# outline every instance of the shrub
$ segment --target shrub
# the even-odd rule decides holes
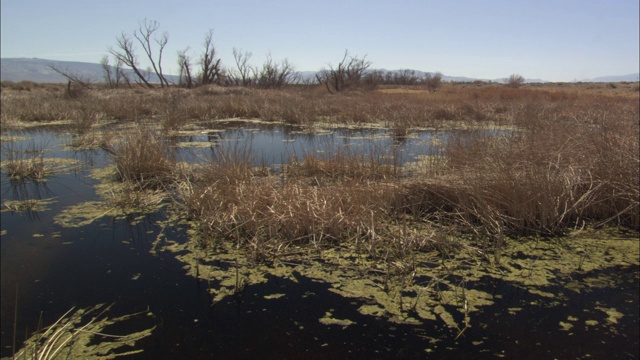
[[[518,74],[511,74],[505,81],[506,85],[510,87],[516,88],[521,86],[525,82],[525,78],[522,76]]]

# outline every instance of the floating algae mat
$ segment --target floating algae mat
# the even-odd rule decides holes
[[[100,196],[100,200],[86,201],[63,209],[55,218],[56,223],[65,227],[80,227],[90,224],[103,217],[124,218],[131,214],[138,215],[133,221],[140,221],[147,214],[155,213],[161,210],[165,203],[166,194],[160,190],[144,190],[132,189],[130,184],[118,181],[116,177],[117,172],[114,166],[92,170],[90,176],[99,182],[95,185],[96,193]]]
[[[549,311],[556,312],[565,308],[577,297],[584,298],[612,289],[635,287],[639,278],[637,271],[640,257],[637,238],[616,237],[612,233],[601,239],[599,232],[577,234],[569,239],[530,239],[507,242],[499,264],[491,264],[480,257],[478,248],[466,247],[445,255],[434,251],[415,254],[410,260],[414,267],[409,271],[400,271],[402,263],[381,265],[381,261],[374,261],[352,248],[342,247],[325,250],[318,254],[300,248],[298,259],[289,257],[266,264],[254,264],[243,251],[236,250],[233,246],[221,246],[216,250],[202,251],[187,243],[168,242],[161,250],[174,252],[190,274],[207,281],[214,305],[229,297],[237,298],[254,286],[267,283],[276,278],[297,283],[304,280],[325,285],[329,292],[336,294],[355,307],[360,315],[380,319],[391,324],[414,326],[418,328],[442,326],[449,329],[452,337],[458,339],[466,334],[477,334],[492,326],[493,312],[498,311],[518,322],[534,308],[541,312]],[[573,335],[588,330],[616,333],[617,321],[626,317],[637,318],[637,309],[633,310],[632,302],[638,299],[631,297],[625,302],[625,310],[606,306],[597,302],[566,311],[577,314],[557,321],[553,328]],[[330,309],[319,315],[318,323],[328,326],[356,327],[360,319],[336,317]],[[486,338],[471,344],[476,347],[494,346],[498,339]],[[433,332],[421,335],[437,343],[440,334]],[[504,308],[505,297],[511,298],[518,306]],[[632,268],[625,278],[620,276],[619,269]],[[431,343],[425,343],[425,352],[435,351]],[[500,355],[491,349],[485,351]]]
[[[147,316],[152,317],[153,313],[141,314],[130,314],[109,319],[104,313],[109,310],[110,306],[105,308],[103,303],[90,308],[77,310],[71,309],[55,323],[39,332],[25,341],[24,347],[17,351],[15,358],[44,359],[60,359],[69,358],[86,359],[93,358],[110,359],[139,353],[143,350],[133,348],[135,343],[151,335],[155,325],[137,332],[125,334],[118,334],[106,333],[109,326],[126,322],[136,316]]]

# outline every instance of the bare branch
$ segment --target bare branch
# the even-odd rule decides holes
[[[235,81],[235,85],[247,86],[251,84],[251,73],[252,69],[249,63],[249,61],[252,56],[252,52],[244,52],[240,49],[233,48],[233,55],[236,63],[237,73],[234,72],[231,76]]]
[[[200,58],[201,73],[200,74],[200,83],[204,85],[208,84],[212,84],[218,81],[219,77],[221,74],[221,60],[215,58],[215,48],[213,44],[213,29],[210,29],[206,35],[203,42],[204,50]]]
[[[132,69],[137,77],[137,82],[149,88],[155,87],[147,80],[147,76],[143,75],[143,70],[138,69],[138,62],[132,39],[127,34],[123,33],[118,37],[116,38],[117,48],[108,47],[108,52],[113,55],[116,59],[124,65]],[[120,75],[124,75],[123,71]]]
[[[159,47],[159,52],[157,64],[153,55],[153,50],[151,42],[151,37],[160,27],[159,23],[155,20],[151,21],[144,19],[142,23],[139,23],[139,29],[133,33],[133,35],[141,45],[150,62],[154,72],[158,78],[162,87],[168,86],[168,82],[162,72],[161,63],[163,51],[168,41],[168,33],[165,32],[161,38],[156,38],[155,41]]]
[[[318,82],[325,85],[330,93],[342,91],[350,87],[357,87],[363,84],[363,78],[367,70],[370,66],[371,62],[367,61],[365,55],[362,59],[355,56],[350,56],[346,49],[342,60],[338,64],[336,68],[329,64],[329,69],[323,69],[315,76]]]
[[[94,80],[81,74],[77,72],[73,72],[67,69],[64,69],[56,65],[52,64],[48,66],[49,68],[61,75],[65,77],[69,82],[77,84],[85,88],[91,88],[91,84],[95,81]]]
[[[179,80],[179,85],[189,88],[193,87],[194,83],[194,78],[193,80],[192,72],[191,57],[187,53],[189,48],[184,49],[178,52]]]

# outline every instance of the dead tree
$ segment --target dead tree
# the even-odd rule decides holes
[[[522,75],[516,74],[512,74],[506,79],[505,80],[506,85],[513,88],[517,88],[521,86],[521,85],[525,83],[525,79]]]
[[[268,54],[266,60],[261,69],[255,69],[255,73],[254,76],[256,85],[261,88],[280,88],[293,82],[296,78],[296,74],[293,65],[289,63],[287,58],[278,63],[272,59],[271,54]]]
[[[178,51],[179,81],[179,85],[189,88],[194,87],[195,83],[192,73],[192,69],[191,58],[187,53],[189,49],[189,47],[181,51]]]
[[[133,43],[133,41],[127,34],[123,33],[116,39],[117,46],[116,48],[108,47],[108,52],[124,65],[132,69],[136,77],[136,82],[147,88],[155,88],[148,79],[148,74],[143,70],[138,67],[138,60]]]
[[[253,69],[249,63],[252,56],[252,52],[244,52],[240,49],[233,48],[233,54],[235,61],[236,67],[236,71],[229,71],[231,82],[235,85],[247,86],[251,85],[252,81],[252,73]]]
[[[133,88],[130,81],[129,74],[126,73],[124,68],[123,67],[123,63],[120,59],[116,59],[115,72],[115,81],[117,86],[119,87],[119,86],[123,81],[129,88]]]
[[[124,71],[122,61],[116,58],[116,62],[115,67],[111,65],[108,55],[104,55],[100,63],[102,67],[104,75],[104,79],[109,89],[110,88],[119,88],[123,82],[127,84],[130,88],[131,87],[128,76]]]
[[[161,87],[169,86],[169,83],[163,74],[162,69],[162,57],[163,51],[168,42],[168,33],[164,32],[160,38],[156,38],[154,39],[159,48],[158,49],[158,59],[156,63],[153,53],[153,48],[151,42],[152,35],[161,27],[157,21],[149,21],[146,19],[141,23],[139,23],[139,29],[133,33],[134,36],[142,46],[150,62],[154,72],[159,80]]]
[[[113,88],[117,87],[115,77],[113,73],[114,73],[114,69],[110,64],[108,55],[104,55],[101,60],[100,63],[102,67],[104,74],[104,79],[108,87],[109,88]]]
[[[438,72],[434,74],[428,73],[427,73],[424,79],[424,83],[426,87],[430,92],[434,92],[438,90],[440,88],[442,81],[442,74]]]
[[[323,69],[316,74],[316,79],[320,84],[324,84],[330,93],[339,92],[351,87],[357,87],[362,84],[363,77],[372,63],[366,60],[366,56],[362,58],[358,58],[357,56],[350,56],[347,49],[342,59],[335,68],[329,63],[329,69]]]
[[[215,48],[213,44],[213,31],[211,28],[206,35],[203,42],[204,50],[200,57],[200,84],[203,85],[212,84],[218,82],[221,71],[221,59],[216,59],[215,54],[216,56]]]
[[[66,78],[69,81],[69,87],[71,83],[76,84],[84,88],[90,88],[94,80],[87,76],[83,75],[79,72],[74,72],[67,69],[64,69],[56,65],[50,64],[49,68]]]

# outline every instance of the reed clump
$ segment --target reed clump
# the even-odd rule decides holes
[[[7,174],[11,179],[20,180],[24,180],[43,181],[48,176],[52,174],[52,169],[46,162],[44,158],[45,148],[45,144],[36,144],[33,140],[25,144],[17,145],[16,142],[11,141],[3,144],[2,149],[4,159],[1,166],[6,170]]]
[[[520,130],[501,134],[477,132],[458,133],[449,139],[445,148],[448,166],[443,176],[447,179],[435,194],[448,203],[449,212],[455,215],[461,223],[482,228],[486,232],[496,234],[504,231],[515,235],[531,233],[560,234],[568,229],[587,222],[638,227],[638,205],[639,171],[637,106],[612,107],[594,118],[594,114],[583,116],[541,106],[530,105],[521,113]]]
[[[345,147],[323,150],[322,154],[310,153],[305,154],[302,159],[292,158],[287,165],[285,174],[288,178],[305,179],[310,180],[317,185],[327,182],[350,183],[357,183],[367,181],[376,181],[396,179],[402,176],[402,170],[398,163],[397,154],[391,154],[387,156],[380,151],[372,149],[367,153],[357,153]]]
[[[172,174],[176,169],[176,162],[174,150],[169,141],[164,137],[151,130],[135,130],[127,133],[120,140],[116,142],[112,149],[108,149],[113,156],[114,164],[117,170],[118,178],[122,181],[126,181],[140,184],[144,186],[158,187],[169,182],[172,178]]]

